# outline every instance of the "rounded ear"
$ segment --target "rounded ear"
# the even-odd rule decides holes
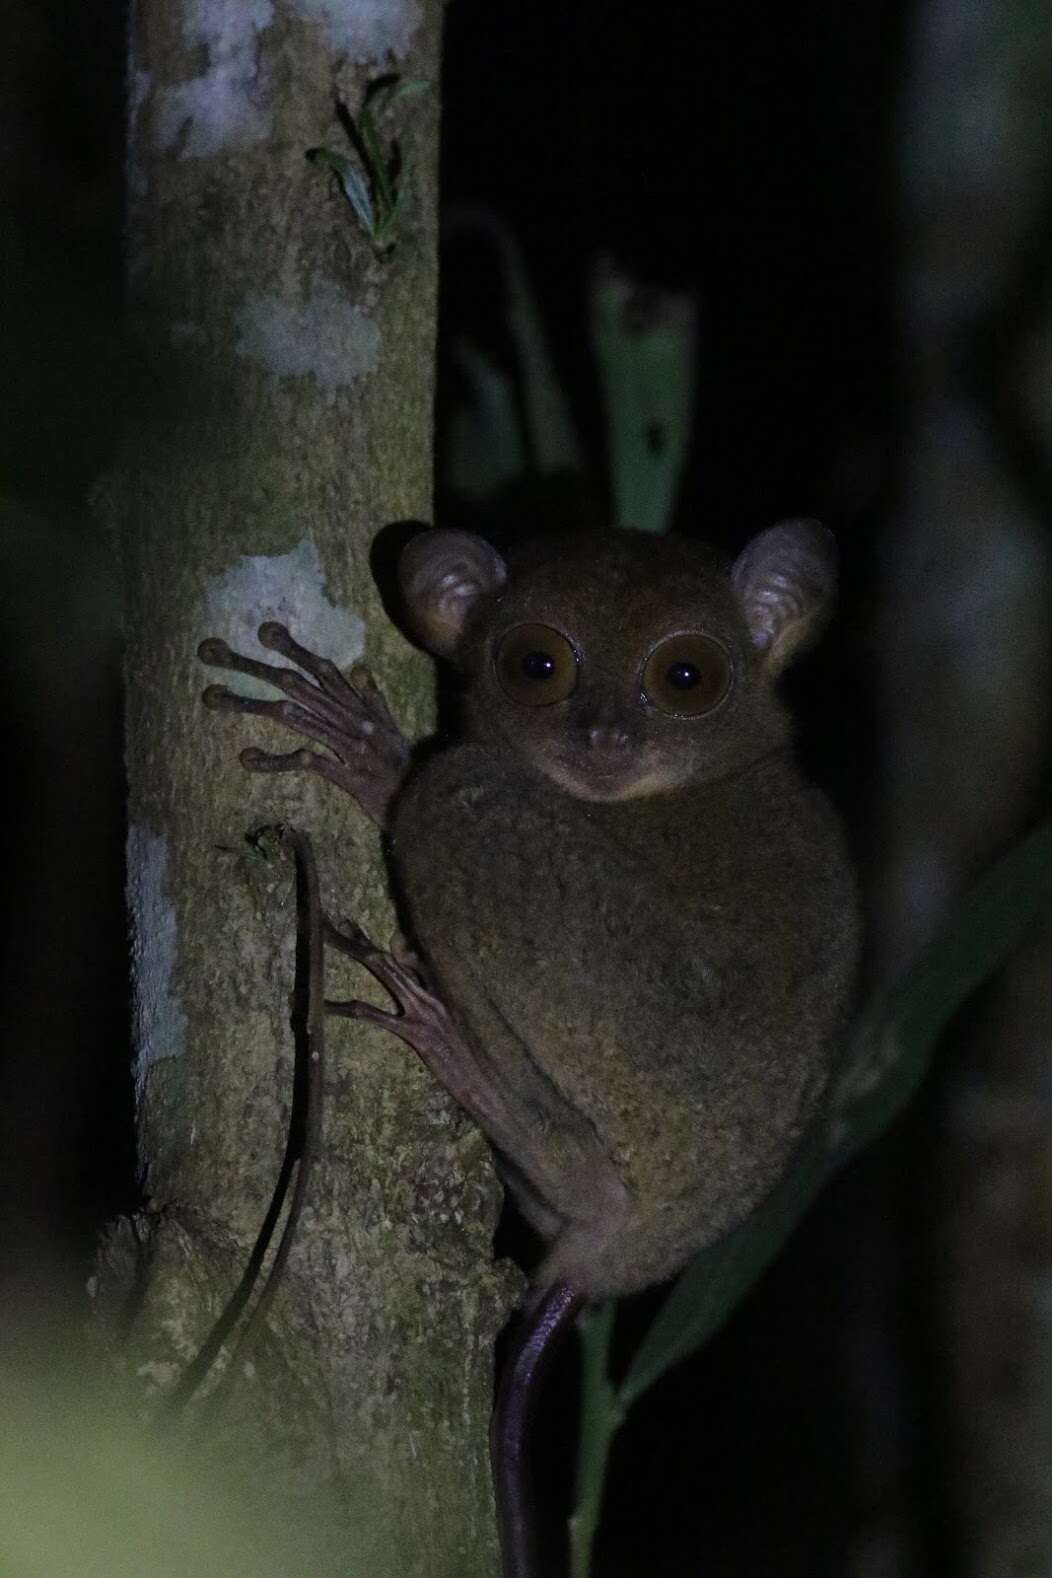
[[[816,520],[802,519],[780,522],[756,536],[737,559],[732,570],[732,580],[756,646],[765,652],[767,674],[777,674],[797,651],[817,636],[832,604],[836,583],[836,546],[831,533]]]
[[[480,601],[500,590],[508,577],[504,560],[486,541],[472,534],[453,530],[431,529],[412,539],[403,551],[398,564],[398,579],[411,629],[432,653],[448,658],[458,647],[468,618]]]

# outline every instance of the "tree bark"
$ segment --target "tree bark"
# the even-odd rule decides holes
[[[1050,737],[1048,609],[1052,552],[1047,526],[1050,464],[1047,391],[1052,339],[1048,293],[1047,18],[1022,2],[994,9],[977,0],[932,0],[913,17],[900,141],[904,335],[909,421],[903,460],[909,496],[886,553],[888,617],[882,639],[889,741],[883,953],[888,966],[909,957],[962,886],[1037,815],[1047,797]],[[937,1484],[949,1514],[933,1532],[953,1571],[975,1578],[1020,1578],[1052,1564],[1052,1347],[1048,1295],[1052,1258],[1052,1115],[1048,1102],[1049,980],[1052,928],[1045,924],[981,1001],[961,1017],[930,1161],[932,1227],[918,1259],[930,1279],[929,1394],[940,1399],[945,1461],[924,1466],[925,1502]]]
[[[128,264],[137,367],[135,426],[102,501],[118,535],[127,605],[128,886],[134,967],[139,1142],[148,1209],[115,1229],[102,1256],[98,1301],[105,1325],[131,1318],[134,1365],[161,1394],[182,1374],[236,1285],[269,1202],[282,1156],[293,1088],[288,1015],[296,927],[290,868],[252,848],[246,831],[283,820],[311,831],[326,907],[385,940],[394,925],[379,838],[349,799],[319,780],[245,774],[236,753],[250,742],[284,752],[291,742],[265,721],[205,713],[198,697],[211,675],[194,657],[199,640],[216,634],[264,659],[251,634],[262,619],[276,617],[344,667],[364,655],[409,734],[430,721],[429,667],[390,627],[369,570],[370,541],[385,522],[427,517],[430,508],[440,10],[439,0],[179,0],[136,0],[131,25]],[[240,1455],[251,1423],[254,1482],[271,1500],[279,1483],[328,1509],[304,1537],[326,1544],[342,1522],[341,1572],[463,1577],[495,1570],[486,1439],[493,1339],[508,1311],[507,1284],[493,1269],[492,1238],[499,1195],[482,1137],[391,1037],[345,1021],[330,1021],[323,1138],[301,1229],[276,1301],[220,1416]],[[303,158],[317,144],[351,154],[333,107],[341,100],[357,115],[368,82],[392,69],[429,87],[397,105],[384,127],[412,145],[412,183],[393,251],[378,256],[334,182]],[[329,995],[364,992],[349,970]]]

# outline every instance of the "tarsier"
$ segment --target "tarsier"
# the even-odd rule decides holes
[[[417,762],[369,674],[356,668],[349,679],[272,622],[260,628],[260,642],[297,664],[296,670],[256,663],[211,640],[200,649],[206,663],[268,679],[287,699],[254,701],[215,686],[205,694],[210,706],[265,715],[327,748],[280,755],[245,750],[242,764],[257,771],[314,770],[349,792],[389,836],[393,870],[420,961],[385,954],[357,929],[328,935],[390,991],[397,1013],[356,1002],[341,1011],[387,1027],[406,1042],[491,1139],[502,1178],[547,1249],[533,1280],[534,1320],[506,1388],[496,1439],[506,1573],[532,1571],[517,1476],[525,1388],[539,1354],[584,1299],[630,1293],[672,1276],[697,1252],[743,1221],[780,1180],[824,1098],[850,989],[858,940],[853,883],[836,818],[820,794],[803,780],[792,758],[788,717],[773,688],[777,673],[819,628],[834,590],[832,538],[814,521],[789,521],[759,534],[729,568],[709,547],[622,531],[544,539],[504,557],[477,536],[433,529],[410,541],[398,563],[409,630],[462,676],[463,735]]]

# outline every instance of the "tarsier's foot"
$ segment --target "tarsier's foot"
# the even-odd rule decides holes
[[[288,700],[270,701],[242,696],[219,684],[204,691],[203,700],[208,707],[268,717],[304,736],[328,747],[332,755],[301,749],[281,755],[249,747],[240,753],[241,765],[256,772],[313,771],[349,792],[368,815],[383,826],[386,822],[391,799],[400,786],[409,761],[409,747],[368,669],[356,664],[348,679],[335,664],[303,648],[280,623],[262,623],[257,634],[261,645],[294,661],[305,673],[268,664],[237,654],[222,640],[213,638],[200,643],[198,655],[205,664],[258,678],[284,692]]]
[[[363,965],[397,1003],[397,1013],[362,1002],[325,1002],[326,1011],[354,1019],[368,1019],[375,1024],[385,1024],[411,1046],[416,1030],[447,1030],[451,1025],[450,1013],[427,976],[423,961],[399,934],[392,940],[390,953],[378,947],[356,922],[345,920],[338,926],[327,914],[323,919],[326,945]]]
[[[512,1118],[502,1093],[480,1066],[475,1052],[460,1031],[420,959],[401,941],[397,955],[377,947],[358,924],[345,919],[338,928],[327,915],[324,920],[325,943],[360,963],[390,995],[396,1004],[395,1013],[357,999],[342,1002],[326,1001],[326,1012],[371,1023],[390,1031],[411,1048],[447,1091],[499,1143],[506,1138]]]
[[[566,1241],[565,1227],[572,1225],[576,1234],[594,1237],[600,1230],[593,1219],[598,1216],[607,1232],[622,1219],[628,1193],[598,1141],[591,1125],[566,1111],[544,1122],[544,1101],[553,1095],[548,1088],[539,1089],[531,1112],[509,1087],[485,1058],[481,1058],[455,1022],[423,963],[401,943],[398,955],[379,948],[355,922],[344,920],[339,928],[326,916],[323,923],[325,943],[360,963],[396,1002],[395,1013],[359,1000],[325,1003],[326,1011],[386,1028],[413,1049],[441,1085],[475,1119],[504,1158],[515,1158],[514,1169],[520,1185],[545,1202],[567,1198],[586,1213],[580,1222],[569,1224],[550,1212],[550,1235]],[[552,1154],[551,1135],[561,1115],[567,1144],[561,1156]],[[588,1197],[581,1196],[581,1179],[590,1180]],[[553,1273],[563,1274],[562,1259],[552,1261]]]

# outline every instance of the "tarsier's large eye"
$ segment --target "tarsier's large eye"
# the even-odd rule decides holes
[[[648,699],[663,712],[677,717],[697,717],[715,708],[728,692],[731,676],[730,658],[722,644],[713,638],[697,633],[688,632],[667,637],[656,646],[645,663],[642,676],[643,689]]]
[[[547,706],[566,699],[575,689],[577,681],[577,661],[574,649],[565,636],[544,624],[523,624],[508,631],[500,640],[495,659],[496,672],[502,688],[512,700],[527,706]]]

